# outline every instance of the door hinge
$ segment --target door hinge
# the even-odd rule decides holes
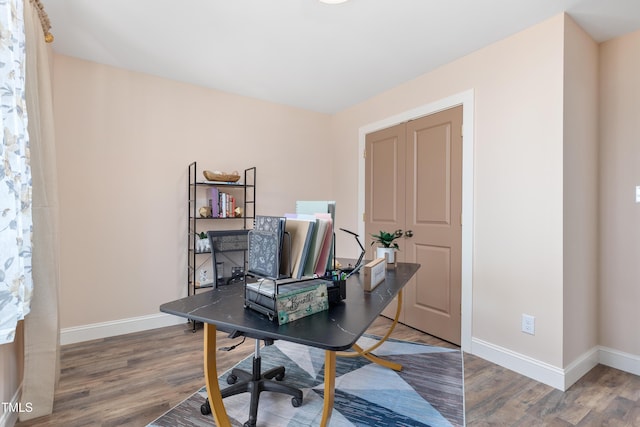
[[[363,158],[366,158],[366,149],[364,149],[363,152]]]
[[[461,137],[465,136],[464,135],[464,124],[462,124],[461,127]]]
[[[366,222],[366,214],[367,213],[363,212],[362,217],[362,221],[365,222]]]

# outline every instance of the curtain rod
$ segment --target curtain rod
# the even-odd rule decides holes
[[[54,39],[53,35],[50,32],[51,26],[49,18],[47,14],[44,9],[44,7],[39,0],[30,0],[30,2],[33,6],[37,8],[38,13],[44,34],[45,42],[52,43]]]

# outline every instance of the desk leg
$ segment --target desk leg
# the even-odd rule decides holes
[[[332,412],[334,403],[335,387],[336,363],[336,352],[327,350],[325,352],[324,379],[324,394],[323,413],[320,425],[321,427],[325,427],[328,425]]]
[[[402,371],[402,365],[398,363],[389,361],[381,358],[372,354],[367,350],[362,349],[361,347],[355,344],[351,348],[355,351],[347,354],[353,354],[361,356],[372,362],[387,368],[389,368],[395,371]]]
[[[403,294],[401,289],[398,294],[397,303],[397,310],[392,324],[385,335],[374,345],[366,349],[363,349],[356,344],[351,348],[355,351],[349,352],[337,352],[338,357],[351,357],[362,356],[375,363],[388,368],[398,371],[402,371],[402,365],[394,362],[390,362],[380,358],[370,353],[376,349],[387,340],[395,328],[398,322],[402,307]]]
[[[232,427],[223,404],[222,398],[217,376],[216,355],[216,326],[205,323],[204,326],[204,368],[206,387],[210,405],[216,425],[220,427]]]

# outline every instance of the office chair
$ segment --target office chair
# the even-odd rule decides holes
[[[263,337],[237,331],[233,331],[229,334],[229,338],[235,338],[242,336],[255,339],[255,347],[252,362],[252,371],[248,372],[235,367],[226,379],[230,386],[220,391],[223,398],[247,392],[250,392],[250,408],[248,421],[244,423],[244,427],[256,427],[259,397],[261,392],[266,391],[292,395],[291,402],[292,406],[299,407],[303,400],[302,390],[281,382],[285,375],[285,366],[280,366],[261,372],[260,341],[264,341],[266,347],[273,344],[273,339]],[[216,239],[224,235],[223,231],[207,232],[211,244],[212,256],[215,270],[215,252],[218,245]],[[206,415],[211,413],[208,397],[205,403],[201,405],[201,414]],[[229,234],[237,236],[243,233],[232,229]],[[229,350],[236,347],[231,347],[224,350]]]
[[[248,372],[234,367],[227,378],[227,383],[231,385],[220,392],[223,398],[247,392],[250,392],[250,404],[249,419],[244,423],[244,427],[255,427],[257,420],[257,414],[260,392],[267,391],[291,395],[291,403],[293,407],[298,407],[302,404],[303,398],[302,391],[288,384],[280,382],[284,379],[285,373],[285,366],[279,366],[261,373],[260,338],[250,337],[255,339],[255,347],[253,359],[252,372]],[[208,399],[201,405],[201,414],[206,415],[212,413]],[[234,331],[229,336],[233,338],[244,334]],[[273,340],[266,339],[264,345],[271,345]]]

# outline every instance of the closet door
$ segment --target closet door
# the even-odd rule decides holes
[[[365,197],[366,201],[365,229],[368,236],[381,230],[390,231],[400,228],[411,235],[400,240],[399,261],[420,263],[422,267],[405,288],[401,322],[459,345],[461,338],[461,228],[462,158],[462,107],[456,107],[367,135],[366,143]],[[382,314],[393,318],[395,307],[391,307]]]
[[[378,131],[366,136],[365,157],[365,227],[366,237],[364,245],[368,248],[366,259],[375,259],[375,246],[370,246],[371,234],[376,234],[381,230],[390,232],[400,229],[404,230],[405,216],[405,187],[406,183],[405,174],[406,148],[405,137],[406,133],[404,123],[396,126]],[[394,302],[382,313],[389,317],[394,317],[396,310],[396,303]],[[404,250],[396,254],[398,261],[403,262]],[[398,244],[403,245],[402,240]]]
[[[406,172],[406,217],[405,230],[412,230],[413,237],[404,239],[405,261],[422,264],[414,280],[405,289],[404,323],[459,345],[461,340],[461,251],[462,165],[462,107],[457,107],[408,122],[406,136],[407,149]]]

